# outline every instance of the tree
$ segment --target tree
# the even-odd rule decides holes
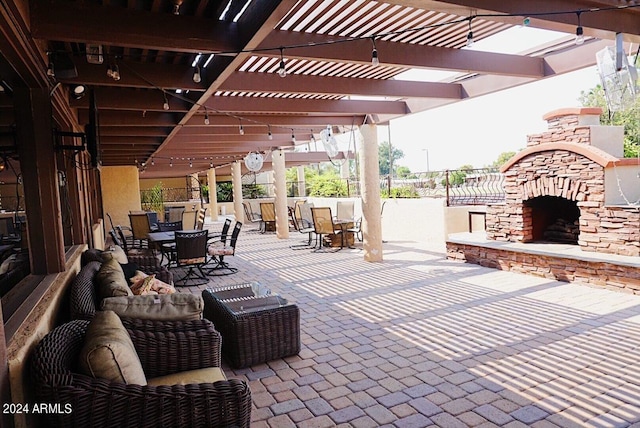
[[[390,145],[390,142],[384,141],[379,144],[378,155],[379,153],[379,172],[381,176],[388,175],[391,173],[390,168],[390,164],[395,165],[398,160],[404,157],[403,151]]]
[[[604,110],[599,121],[604,125],[624,126],[624,157],[638,157],[640,146],[640,97],[636,97],[634,104],[630,108],[616,112],[610,112],[607,105],[604,90],[601,85],[598,85],[587,92],[582,91],[579,99],[583,106],[596,107],[600,107]]]
[[[410,179],[411,178],[416,178],[415,174],[413,174],[409,168],[405,166],[398,166],[396,169],[396,173],[397,177],[402,178]]]
[[[513,157],[516,153],[515,151],[510,151],[506,152],[502,152],[498,157],[491,165],[491,167],[495,168],[499,168],[506,163],[509,159]]]

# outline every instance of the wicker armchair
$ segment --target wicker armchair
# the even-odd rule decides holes
[[[46,414],[42,426],[131,427],[250,427],[251,393],[246,382],[236,379],[208,383],[164,386],[144,386],[107,381],[76,373],[76,361],[84,342],[88,321],[76,320],[59,326],[43,338],[34,351],[31,360],[31,374],[37,400],[41,402],[70,404],[72,411]],[[203,320],[184,322],[157,322],[134,320],[123,320],[138,354],[145,374],[148,378],[200,368],[220,366],[220,335],[209,321]]]

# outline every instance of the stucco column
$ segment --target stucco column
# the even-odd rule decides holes
[[[274,150],[271,155],[274,178],[275,205],[276,223],[276,236],[281,239],[285,239],[289,237],[289,227],[287,203],[286,175],[285,160],[285,153],[281,150]]]
[[[304,171],[304,166],[298,166],[297,169],[297,174],[298,188],[299,196],[303,197],[306,196],[306,183]]]
[[[244,212],[242,202],[243,202],[242,191],[241,169],[241,165],[240,161],[237,161],[232,164],[232,180],[234,207],[234,214],[236,221],[245,222]]]
[[[378,154],[377,131],[375,124],[361,126],[361,131],[364,141],[360,150],[360,168],[363,218],[362,225],[363,239],[364,261],[379,262],[383,260],[382,251],[381,216],[380,214],[381,208],[381,202],[379,184],[379,175]]]
[[[207,184],[209,188],[209,210],[212,221],[218,221],[218,206],[217,202],[216,179],[216,175],[215,168],[210,168],[207,172]]]

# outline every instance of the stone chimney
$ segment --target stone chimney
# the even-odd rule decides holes
[[[596,147],[613,156],[623,158],[623,148],[624,128],[620,126],[601,126],[599,119],[603,109],[599,107],[578,107],[576,108],[567,108],[555,110],[544,115],[543,119],[548,122],[548,131],[541,134],[527,135],[527,148],[543,144],[559,142],[585,144]]]

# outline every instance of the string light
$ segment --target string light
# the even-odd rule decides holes
[[[153,157],[151,159],[151,165],[154,166],[155,166],[155,161]]]
[[[467,35],[466,46],[469,47],[473,46],[474,42],[473,38],[472,25],[472,21],[473,17],[469,17],[469,30]]]
[[[296,143],[296,138],[294,133],[294,129],[292,127],[291,132],[292,132],[291,136],[291,139],[294,144]]]
[[[208,111],[205,110],[205,114],[204,123],[205,125],[209,125],[210,123],[209,114],[208,116]]]
[[[281,60],[280,58],[280,63],[278,71],[278,75],[283,78],[286,77],[287,73],[284,59],[283,52],[284,48],[280,47],[280,54]]]
[[[172,167],[173,167],[173,157],[171,157],[170,160],[169,166]]]
[[[240,135],[244,135],[245,133],[242,123],[240,123],[239,126],[239,133]],[[241,120],[240,118],[239,120]]]
[[[584,33],[583,28],[580,23],[581,11],[577,11],[579,12],[576,12],[578,20],[578,25],[576,29],[576,33],[575,42],[576,45],[582,45],[584,42]]]
[[[371,38],[373,46],[372,51],[372,57],[371,61],[373,66],[378,66],[380,63],[378,56],[378,53],[375,42],[375,37],[373,37]]]
[[[170,107],[168,101],[166,94],[166,93],[163,92],[164,97],[164,101],[163,108],[165,111],[169,110]]]
[[[194,83],[200,83],[201,81],[201,77],[200,68],[198,64],[197,66],[196,64],[195,69],[193,76],[193,79]]]
[[[272,126],[268,125],[268,138],[269,140],[273,140],[273,136],[271,131],[271,127]]]
[[[47,75],[47,76],[51,77],[55,77],[55,73],[54,64],[51,58],[51,54],[49,52],[48,56]]]

